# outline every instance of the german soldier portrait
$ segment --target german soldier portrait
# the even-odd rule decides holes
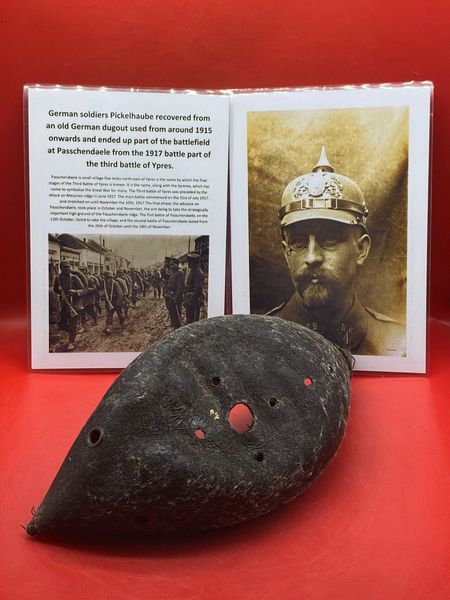
[[[271,310],[268,314],[298,323],[313,329],[357,354],[382,355],[401,355],[405,350],[405,334],[403,325],[388,315],[383,314],[362,303],[358,295],[356,285],[359,272],[368,258],[372,242],[367,225],[368,210],[363,193],[357,183],[345,175],[336,173],[328,158],[324,147],[319,160],[309,173],[300,175],[288,183],[283,193],[279,215],[282,248],[294,289],[290,299]]]
[[[413,352],[410,345],[412,332],[410,285],[419,285],[412,266],[413,250],[411,224],[415,210],[411,158],[411,112],[407,105],[365,102],[367,93],[351,92],[347,97],[354,96],[348,106],[338,93],[318,93],[317,98],[324,99],[324,105],[315,104],[315,94],[287,93],[281,108],[267,96],[255,108],[249,99],[242,105],[250,108],[241,117],[246,123],[245,135],[239,138],[238,151],[246,150],[246,161],[236,165],[237,179],[245,176],[247,185],[242,192],[236,190],[234,204],[248,201],[248,224],[234,216],[235,244],[238,254],[248,255],[248,263],[233,259],[233,311],[260,314],[271,314],[308,326],[350,350],[356,357],[356,367],[371,370],[404,368]]]

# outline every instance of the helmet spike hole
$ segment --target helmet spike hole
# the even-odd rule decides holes
[[[247,432],[253,427],[254,421],[253,413],[250,409],[245,403],[241,402],[234,405],[229,412],[228,417],[228,421],[233,429],[237,432],[242,434]]]

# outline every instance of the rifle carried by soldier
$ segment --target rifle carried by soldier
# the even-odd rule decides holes
[[[69,310],[70,316],[72,318],[78,317],[78,313],[77,312],[67,298],[59,277],[60,276],[56,276],[56,281],[58,285],[60,295],[64,303],[65,303]]]

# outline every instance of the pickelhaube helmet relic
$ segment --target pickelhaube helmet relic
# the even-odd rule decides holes
[[[321,155],[316,165],[311,172],[296,178],[287,185],[283,193],[281,207],[279,211],[280,227],[283,228],[293,223],[308,219],[328,219],[352,225],[359,225],[366,229],[366,221],[368,212],[362,191],[354,181],[343,175],[336,173],[327,158],[325,147],[322,147]]]

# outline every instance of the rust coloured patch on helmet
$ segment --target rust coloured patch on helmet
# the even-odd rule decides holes
[[[200,321],[179,329],[149,348],[119,376],[79,434],[44,499],[27,528],[29,535],[80,532],[160,533],[181,530],[199,530],[230,525],[259,516],[296,497],[310,485],[334,455],[343,436],[348,416],[350,369],[344,354],[326,339],[304,327],[278,318],[252,315],[220,317]]]

